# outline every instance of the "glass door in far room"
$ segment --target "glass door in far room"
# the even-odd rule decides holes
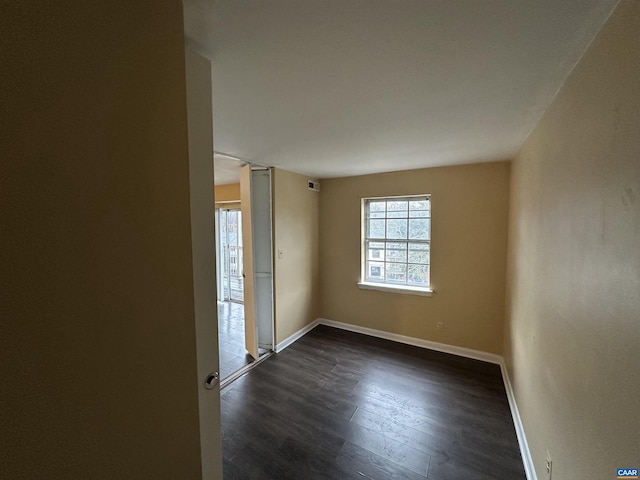
[[[218,209],[218,229],[220,276],[221,284],[219,295],[221,301],[231,301],[240,303],[244,302],[243,261],[241,210],[238,209]]]

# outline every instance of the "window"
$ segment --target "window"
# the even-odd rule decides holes
[[[430,255],[431,223],[431,202],[430,195],[377,198],[363,198],[363,244],[361,288],[371,288],[388,290],[413,291],[424,294],[430,293]]]

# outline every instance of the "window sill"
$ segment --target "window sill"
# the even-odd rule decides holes
[[[358,288],[366,290],[372,290],[393,293],[431,297],[433,293],[433,290],[429,288],[424,288],[396,285],[382,284],[367,282],[358,282]]]

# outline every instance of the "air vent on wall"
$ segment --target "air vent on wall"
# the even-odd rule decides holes
[[[320,191],[320,185],[318,181],[308,180],[308,189],[313,191],[318,192]]]

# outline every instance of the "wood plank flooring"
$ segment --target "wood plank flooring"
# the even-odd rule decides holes
[[[499,366],[405,345],[319,325],[284,351],[268,359],[221,392],[224,480],[348,479],[465,480],[526,480]]]

